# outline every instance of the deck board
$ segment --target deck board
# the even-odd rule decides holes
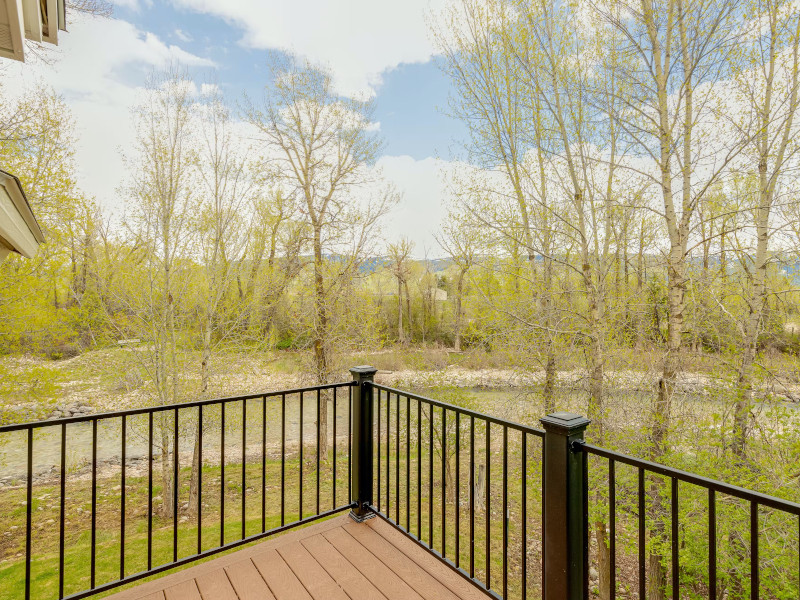
[[[342,589],[330,576],[301,543],[296,542],[280,548],[278,551],[313,598],[325,600],[350,600]]]
[[[372,528],[360,526],[354,522],[343,525],[343,529],[361,543],[372,554],[391,569],[404,581],[426,600],[461,600],[458,596],[429,573],[419,566],[384,538],[375,532]]]
[[[275,597],[266,583],[250,559],[246,559],[225,567],[225,570],[239,600],[275,600]]]
[[[343,515],[286,533],[198,565],[160,577],[110,596],[110,600],[486,600],[489,596],[379,517],[358,524]]]
[[[195,579],[197,587],[203,600],[239,600],[237,594],[232,586],[224,569],[214,570]]]
[[[429,554],[427,550],[410,540],[402,533],[397,530],[391,525],[378,517],[364,522],[367,526],[387,540],[416,564],[420,568],[428,573],[452,591],[463,600],[485,600],[489,596],[474,585]]]
[[[189,580],[165,589],[164,592],[166,600],[203,600],[200,594],[195,580]]]
[[[322,535],[319,534],[306,539],[302,543],[309,552],[315,559],[343,589],[350,598],[357,598],[365,600],[386,600],[385,596],[332,545]]]
[[[340,528],[323,533],[323,535],[331,544],[389,600],[423,600],[421,596],[376,557],[369,552],[349,534]]]
[[[313,600],[311,596],[289,566],[275,549],[253,557],[252,561],[278,600]]]

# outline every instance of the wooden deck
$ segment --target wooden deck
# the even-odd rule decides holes
[[[293,531],[240,551],[140,585],[109,597],[114,600],[420,600],[486,600],[489,596],[446,566],[433,556],[378,517],[359,524],[344,515],[299,530]]]

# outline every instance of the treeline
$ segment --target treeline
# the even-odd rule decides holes
[[[214,85],[197,86],[182,72],[155,74],[132,116],[136,130],[136,144],[124,152],[129,175],[119,190],[125,201],[123,218],[110,218],[79,191],[74,178],[74,132],[68,109],[60,99],[43,90],[17,102],[4,102],[1,161],[5,169],[18,175],[48,239],[35,261],[10,258],[2,266],[2,329],[0,341],[4,352],[40,352],[55,358],[128,339],[138,339],[154,352],[151,368],[155,379],[167,378],[171,389],[176,352],[188,349],[201,350],[205,391],[208,356],[220,344],[236,344],[257,349],[284,347],[314,349],[314,375],[322,381],[331,375],[332,348],[381,344],[379,328],[366,327],[375,317],[370,295],[362,289],[362,261],[376,253],[376,225],[394,200],[394,192],[368,168],[380,143],[368,129],[370,105],[334,97],[329,75],[311,68],[275,62],[274,73],[285,75],[285,87],[279,80],[261,104],[249,104],[234,121]]]

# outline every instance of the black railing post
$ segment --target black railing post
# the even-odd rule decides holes
[[[575,447],[575,443],[583,440],[583,433],[591,421],[573,413],[557,412],[548,415],[540,420],[545,429],[543,469],[544,505],[544,600],[587,600],[588,582],[588,556],[586,454]]]
[[[373,408],[371,384],[378,369],[370,366],[358,366],[350,369],[355,383],[352,396],[352,450],[351,455],[352,465],[350,482],[352,497],[356,505],[351,511],[351,517],[355,520],[361,522],[375,515],[368,507],[372,504],[373,486]]]

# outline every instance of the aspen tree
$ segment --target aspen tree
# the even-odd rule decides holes
[[[298,199],[306,237],[303,241],[311,250],[313,317],[311,329],[314,372],[314,380],[320,384],[330,383],[334,372],[333,356],[336,324],[333,320],[334,306],[349,287],[342,284],[354,276],[366,252],[374,243],[372,236],[379,221],[396,199],[393,189],[381,185],[380,175],[370,169],[382,144],[370,127],[373,105],[367,101],[339,96],[335,91],[331,74],[295,57],[280,58],[276,55],[268,62],[272,78],[260,103],[246,102],[245,119],[258,130],[266,151],[272,159],[272,172],[279,185]],[[320,443],[326,458],[328,445],[328,409],[325,395],[320,412]],[[360,201],[355,194],[368,188],[374,191],[366,202]],[[338,260],[328,260],[333,253]]]

